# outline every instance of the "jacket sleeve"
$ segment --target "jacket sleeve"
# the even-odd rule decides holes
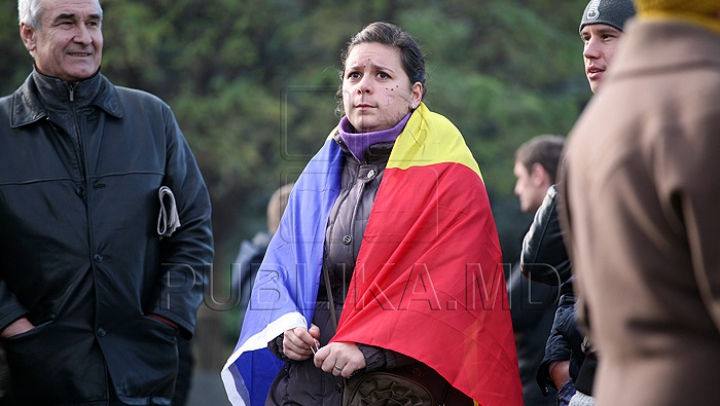
[[[412,364],[417,362],[415,359],[396,352],[378,347],[361,344],[357,345],[365,357],[366,365],[366,370],[370,371],[380,369],[389,369],[396,368]]]
[[[167,318],[179,326],[182,334],[187,337],[193,336],[197,311],[203,299],[208,273],[211,268],[214,252],[211,225],[211,205],[208,191],[197,164],[193,155],[169,107],[165,118],[167,158],[163,185],[171,189],[175,197],[180,225],[170,237],[163,238],[160,242],[160,277],[157,281],[156,292],[148,307],[148,312]]]
[[[524,238],[521,257],[521,266],[523,274],[533,281],[554,286],[559,286],[571,277],[571,263],[566,250],[559,222],[557,210],[558,193],[554,185],[549,188],[541,206],[536,213],[533,223]]]
[[[545,346],[545,354],[542,361],[537,370],[537,381],[542,392],[548,394],[548,386],[557,389],[550,376],[549,367],[552,362],[557,361],[564,361],[571,360],[578,357],[583,358],[582,349],[582,344],[583,338],[578,329],[575,320],[575,308],[576,298],[571,295],[564,295],[561,299],[555,314],[551,331]],[[574,375],[571,369],[571,376]]]
[[[276,337],[268,342],[268,348],[271,353],[281,360],[287,362],[292,361],[283,353],[283,347],[284,333],[282,333]]]

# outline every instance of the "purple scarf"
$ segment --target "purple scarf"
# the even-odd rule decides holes
[[[404,128],[412,113],[410,111],[397,125],[392,128],[375,132],[361,133],[357,133],[355,129],[345,115],[341,120],[339,126],[339,136],[346,145],[353,156],[361,163],[365,163],[365,152],[369,146],[379,143],[395,141]]]

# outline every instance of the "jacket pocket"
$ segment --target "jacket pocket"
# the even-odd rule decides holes
[[[3,341],[13,343],[11,342],[16,342],[21,341],[27,338],[29,338],[35,335],[42,334],[40,333],[54,321],[50,320],[36,326],[32,329],[28,331],[8,337],[3,338]]]
[[[124,327],[122,333],[118,333],[111,344],[113,351],[106,351],[109,371],[119,397],[127,403],[139,402],[160,403],[170,400],[173,394],[179,362],[177,344],[177,337],[178,333],[173,327],[152,318],[142,317]]]
[[[29,405],[53,405],[98,402],[106,399],[106,374],[101,352],[93,336],[86,331],[81,332],[53,322],[46,322],[29,331],[3,340],[10,371],[11,397],[16,404]]]

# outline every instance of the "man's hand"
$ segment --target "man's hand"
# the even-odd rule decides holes
[[[292,360],[298,361],[302,361],[310,358],[319,344],[317,340],[319,338],[320,332],[319,327],[312,325],[309,330],[303,327],[299,327],[285,331],[283,341],[283,351],[286,356]]]
[[[13,336],[27,332],[35,328],[35,326],[25,317],[21,317],[9,325],[0,333],[0,337],[5,338],[9,338]]]
[[[549,364],[548,369],[550,376],[558,390],[571,378],[569,374],[570,361],[554,361]]]
[[[314,362],[316,366],[326,372],[329,372],[336,376],[348,377],[353,373],[358,370],[366,367],[365,356],[360,350],[356,343],[342,342],[333,342],[319,349],[315,355]]]

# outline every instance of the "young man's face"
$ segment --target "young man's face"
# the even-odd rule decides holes
[[[583,56],[586,75],[591,89],[594,94],[599,88],[605,73],[613,58],[615,51],[623,32],[609,25],[603,24],[591,24],[583,27],[580,34],[584,43]]]
[[[33,53],[37,70],[46,75],[56,77],[65,81],[72,82],[88,78],[94,75],[99,69],[102,57],[103,39],[101,27],[101,12],[97,0],[63,0],[49,1],[45,0],[39,22],[40,26],[38,30],[21,23],[21,36],[27,49]]]
[[[549,177],[543,167],[539,164],[534,164],[532,170],[528,171],[525,165],[516,159],[513,172],[517,179],[514,189],[514,193],[519,197],[522,212],[535,212],[541,205],[548,188],[550,187]]]

